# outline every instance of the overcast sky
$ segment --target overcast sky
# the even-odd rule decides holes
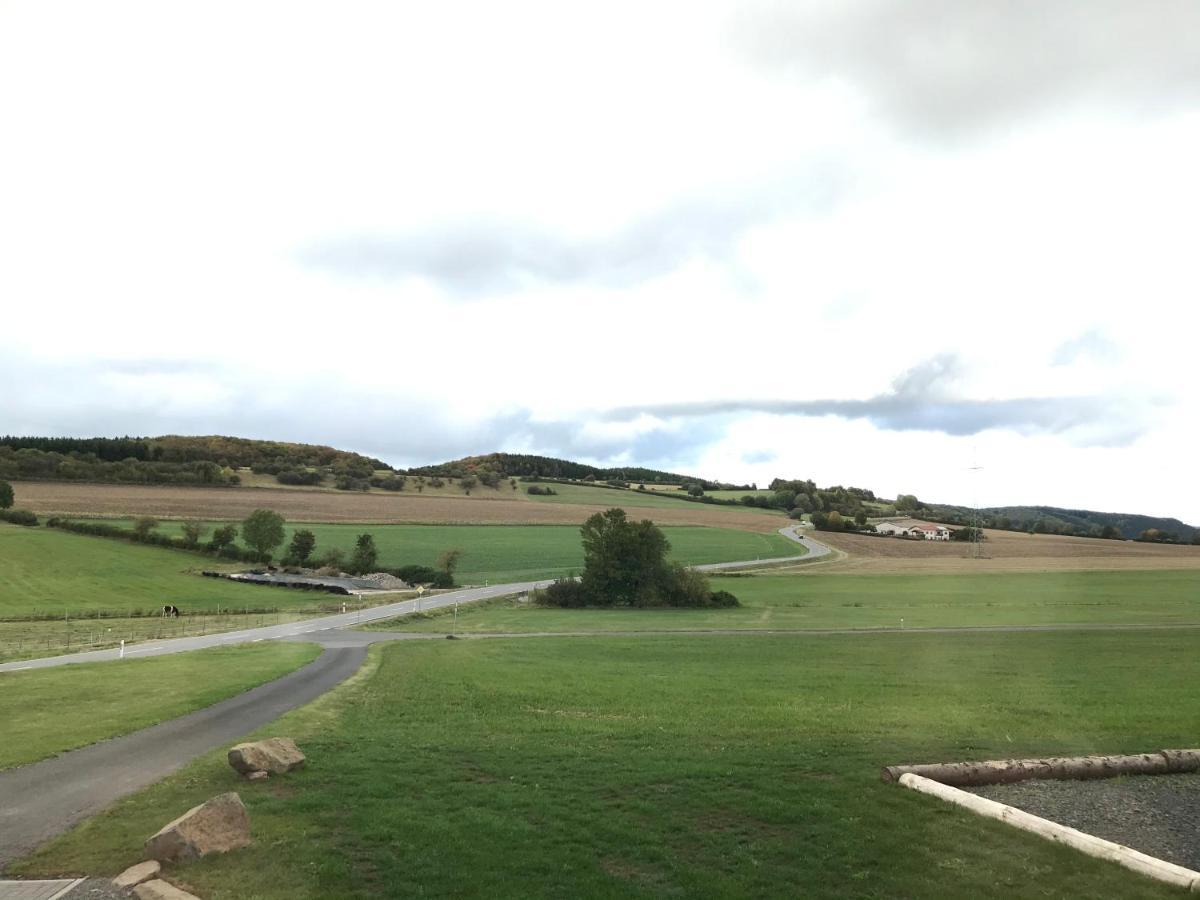
[[[221,433],[339,445],[407,466],[496,449],[663,467],[736,482],[800,476],[946,502],[1036,503],[1171,515],[1199,524],[1197,315],[1200,226],[1200,6],[1193,0],[903,0],[683,3],[106,3],[0,2],[0,282],[4,343],[0,364],[0,433],[81,434]]]

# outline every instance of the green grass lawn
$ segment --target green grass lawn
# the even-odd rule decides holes
[[[58,531],[43,527],[29,529],[0,523],[0,619],[36,614],[77,616],[88,611],[153,611],[170,602],[186,612],[235,605],[289,606],[310,603],[312,597],[293,597],[289,591],[272,591],[271,595],[248,594],[248,587],[188,573],[221,566],[219,561],[193,554]]]
[[[1194,744],[1200,636],[1192,632],[1131,633],[583,638],[407,643],[372,650],[379,669],[262,731],[296,737],[310,760],[305,770],[254,785],[240,781],[217,752],[105,811],[11,868],[19,875],[112,874],[141,859],[143,839],[186,809],[222,791],[238,790],[249,809],[255,843],[250,848],[173,867],[169,876],[205,898],[533,897],[913,897],[1168,898],[1182,894],[1130,872],[878,779],[882,764],[1033,755],[1131,752]]]
[[[495,583],[557,577],[580,571],[583,562],[579,527],[566,525],[409,525],[300,523],[288,525],[288,541],[296,528],[305,528],[317,535],[317,556],[336,547],[351,555],[358,534],[371,533],[379,550],[379,564],[387,568],[410,564],[435,565],[441,552],[457,546],[465,551],[455,578],[461,584]],[[763,534],[730,529],[693,526],[670,526],[662,528],[672,545],[671,558],[691,564],[801,555],[803,548],[774,532]],[[166,534],[177,531],[178,523],[165,523],[160,527]],[[113,520],[118,524],[130,525],[129,520]]]
[[[798,575],[714,576],[712,588],[728,590],[738,597],[743,608],[712,610],[548,610],[509,600],[459,609],[457,624],[459,632],[496,632],[602,630],[873,628],[904,627],[1103,623],[1179,624],[1200,622],[1200,571],[1139,571],[957,575]],[[449,628],[443,614],[378,623],[375,628],[443,631]]]
[[[71,665],[51,669],[0,673],[0,720],[3,724],[3,738],[0,742],[0,770],[21,765],[156,724],[213,704],[279,677],[315,659],[320,650],[315,644],[272,643],[212,649],[148,659]]]

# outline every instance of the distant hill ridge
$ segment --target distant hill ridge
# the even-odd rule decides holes
[[[378,469],[390,469],[385,463],[372,458],[326,446],[260,440],[216,435],[206,436],[167,435],[156,437],[79,438],[31,436],[0,436],[0,479],[25,479],[104,482],[227,485],[240,483],[235,469],[246,467],[271,471],[320,467],[351,471],[365,478]]]
[[[409,469],[409,474],[445,477],[459,477],[484,471],[493,471],[504,477],[532,477],[583,480],[634,482],[656,484],[699,484],[706,490],[729,489],[751,489],[745,485],[726,485],[698,477],[634,466],[622,466],[603,468],[567,460],[537,455],[504,453],[497,452],[478,456],[470,456],[448,462]]]

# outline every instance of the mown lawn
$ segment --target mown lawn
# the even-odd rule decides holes
[[[219,562],[196,555],[107,539],[72,534],[43,527],[25,528],[0,523],[0,619],[36,614],[67,618],[89,611],[104,610],[116,613],[153,611],[170,602],[185,611],[239,605],[285,606],[311,602],[311,597],[290,597],[291,592],[277,591],[256,603],[256,596],[246,595],[247,587],[188,573],[221,566]]]
[[[51,669],[0,673],[0,720],[4,739],[0,741],[0,769],[21,765],[156,724],[213,704],[279,677],[315,659],[321,650],[313,644],[275,642],[214,649],[147,659],[70,665]]]
[[[255,841],[251,848],[173,868],[169,876],[205,898],[361,898],[387,896],[530,897],[1174,897],[1180,893],[1114,866],[878,780],[886,763],[1029,755],[1128,752],[1194,744],[1200,643],[1193,632],[1154,633],[553,638],[396,644],[373,650],[378,671],[263,730],[295,736],[310,757],[307,769],[257,785],[240,782],[218,752],[99,815],[12,868],[18,875],[111,874],[140,859],[142,841],[175,815],[221,791],[238,790],[249,808]]]
[[[583,567],[580,528],[567,525],[413,525],[289,523],[287,540],[296,528],[312,530],[317,537],[317,557],[335,547],[350,555],[359,534],[371,533],[379,551],[379,566],[393,567],[414,564],[433,566],[446,549],[459,548],[465,550],[455,577],[460,584],[496,583],[558,577],[577,572]],[[730,529],[694,526],[670,526],[663,528],[672,546],[671,558],[690,564],[792,556],[803,554],[803,547],[775,533],[756,533]],[[179,523],[162,523],[164,533],[177,533]],[[115,520],[129,526],[129,520]]]
[[[715,610],[545,610],[511,600],[459,608],[457,630],[466,633],[529,631],[716,629],[889,628],[914,627],[1116,623],[1161,624],[1200,623],[1200,571],[1133,571],[911,576],[875,575],[791,575],[713,576],[712,587],[733,592],[743,608]],[[379,623],[375,628],[441,631],[449,629],[444,613]]]

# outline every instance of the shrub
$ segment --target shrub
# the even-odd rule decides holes
[[[398,492],[403,490],[405,486],[406,480],[405,476],[397,476],[396,475],[381,477],[377,476],[371,478],[369,484],[374,487],[389,491]]]
[[[739,607],[740,603],[734,594],[724,590],[719,590],[712,593],[710,599],[710,605],[719,608],[728,608]]]
[[[296,470],[283,470],[276,473],[276,479],[278,483],[286,485],[315,485],[320,483],[322,479],[322,474],[318,471]]]
[[[14,492],[10,483],[6,481],[0,481],[0,510],[7,510],[11,508],[14,502]]]
[[[526,493],[530,495],[543,496],[556,495],[556,491],[549,487],[542,486],[535,484],[531,484],[526,489]]]
[[[23,509],[9,509],[0,509],[0,520],[6,521],[12,524],[33,527],[39,525],[39,519],[32,511]]]
[[[533,595],[533,602],[538,605],[565,608],[580,608],[589,605],[588,593],[581,582],[571,578],[557,579],[544,589],[535,591]]]

